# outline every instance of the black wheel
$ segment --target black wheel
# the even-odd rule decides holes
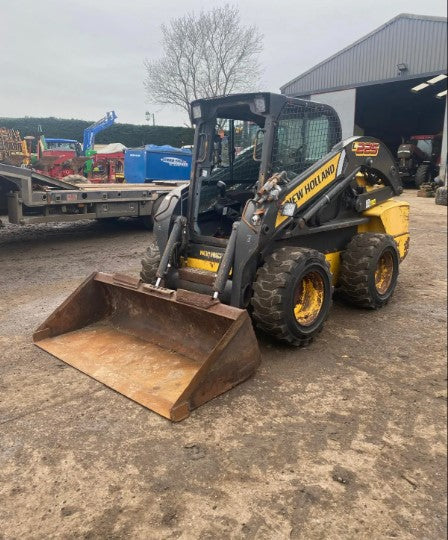
[[[415,184],[418,189],[421,185],[430,181],[431,179],[431,169],[429,164],[428,164],[422,163],[424,164],[419,165],[416,171],[416,173],[414,179]]]
[[[148,215],[149,216],[141,216],[140,219],[141,223],[142,223],[144,228],[151,231],[152,229],[153,231],[154,222],[153,217]]]
[[[158,247],[154,244],[150,244],[145,253],[141,261],[142,267],[140,274],[141,279],[146,283],[154,284],[157,278],[156,274],[160,261],[160,255]]]
[[[158,210],[162,202],[165,198],[164,194],[155,201],[154,202],[152,208],[152,214],[150,215],[142,216],[141,215],[140,220],[144,227],[148,230],[153,230],[154,223],[154,219],[153,216],[157,215]]]
[[[414,183],[413,178],[412,176],[404,176],[401,178],[403,186],[407,187],[412,185],[413,187]]]
[[[391,235],[377,233],[362,233],[355,236],[342,254],[342,260],[340,276],[340,287],[338,291],[340,297],[349,303],[363,308],[378,309],[387,303],[393,294],[395,289],[399,272],[399,256],[396,243]]]
[[[439,187],[436,191],[435,198],[435,204],[447,206],[447,187],[445,186],[441,186],[443,187]]]
[[[332,278],[328,264],[323,254],[313,249],[285,247],[277,250],[265,259],[265,263],[258,271],[253,288],[254,292],[251,303],[253,309],[252,316],[258,328],[280,340],[296,346],[303,346],[308,344],[316,334],[320,332],[328,315],[332,300]]]
[[[96,218],[97,221],[104,224],[113,224],[118,223],[119,219],[119,217],[107,217],[103,218]]]

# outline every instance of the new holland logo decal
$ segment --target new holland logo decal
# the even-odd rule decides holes
[[[355,141],[352,146],[352,150],[356,156],[369,156],[374,157],[378,155],[379,151],[380,144],[376,142]]]
[[[298,207],[303,205],[316,195],[323,189],[336,179],[338,165],[341,154],[339,152],[337,155],[323,165],[316,171],[302,182],[285,197],[281,204],[281,206],[287,203],[293,203]],[[277,216],[275,226],[277,227],[283,223],[288,217],[284,216],[279,212]]]

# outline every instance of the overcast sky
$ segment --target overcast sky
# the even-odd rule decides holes
[[[145,100],[143,81],[145,74],[143,63],[145,58],[156,59],[162,54],[160,43],[160,25],[173,17],[223,4],[214,0],[130,0],[0,0],[0,116],[50,116],[96,120],[112,109],[116,111],[119,122],[145,123],[145,111],[154,112],[158,125],[182,125],[187,119],[182,111],[148,104]],[[264,36],[264,51],[260,59],[264,70],[261,90],[276,91],[283,84],[402,12],[442,16],[446,16],[446,0],[440,0],[320,0],[246,0],[238,2],[244,24],[256,24]]]

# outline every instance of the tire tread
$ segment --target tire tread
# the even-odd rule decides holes
[[[312,340],[314,336],[299,338],[292,334],[285,321],[283,304],[285,289],[288,285],[294,268],[301,259],[316,258],[329,269],[329,264],[322,253],[312,249],[305,248],[283,247],[275,251],[267,257],[264,263],[257,272],[256,279],[253,286],[254,293],[251,302],[253,310],[252,316],[257,328],[279,340],[295,346],[302,347],[308,345]],[[315,334],[319,333],[327,317],[326,315]],[[333,289],[331,288],[330,297]]]
[[[371,270],[372,261],[376,257],[378,249],[387,240],[396,248],[396,244],[392,236],[381,233],[360,233],[353,237],[342,256],[338,295],[347,302],[358,307],[372,309],[377,309],[388,303],[389,297],[384,303],[379,303],[372,295],[369,286],[369,278]]]
[[[141,262],[142,268],[140,274],[141,279],[146,283],[154,283],[156,279],[156,274],[160,261],[160,254],[158,248],[155,244],[150,244],[146,250]]]

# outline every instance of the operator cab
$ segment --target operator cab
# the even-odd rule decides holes
[[[415,146],[424,155],[425,159],[437,161],[440,156],[441,150],[441,135],[413,135],[410,140],[410,144]]]
[[[69,139],[51,138],[45,138],[46,150],[52,151],[67,152],[74,152],[78,156],[82,155],[82,150],[81,145],[78,141]]]
[[[194,161],[193,168],[191,207],[194,235],[213,243],[213,239],[228,239],[234,222],[240,219],[246,203],[272,174],[285,171],[289,180],[302,173],[325,155],[341,138],[340,121],[333,109],[325,105],[274,94],[265,93],[261,94],[240,94],[218,99],[198,100],[192,104],[192,121],[196,124]]]

